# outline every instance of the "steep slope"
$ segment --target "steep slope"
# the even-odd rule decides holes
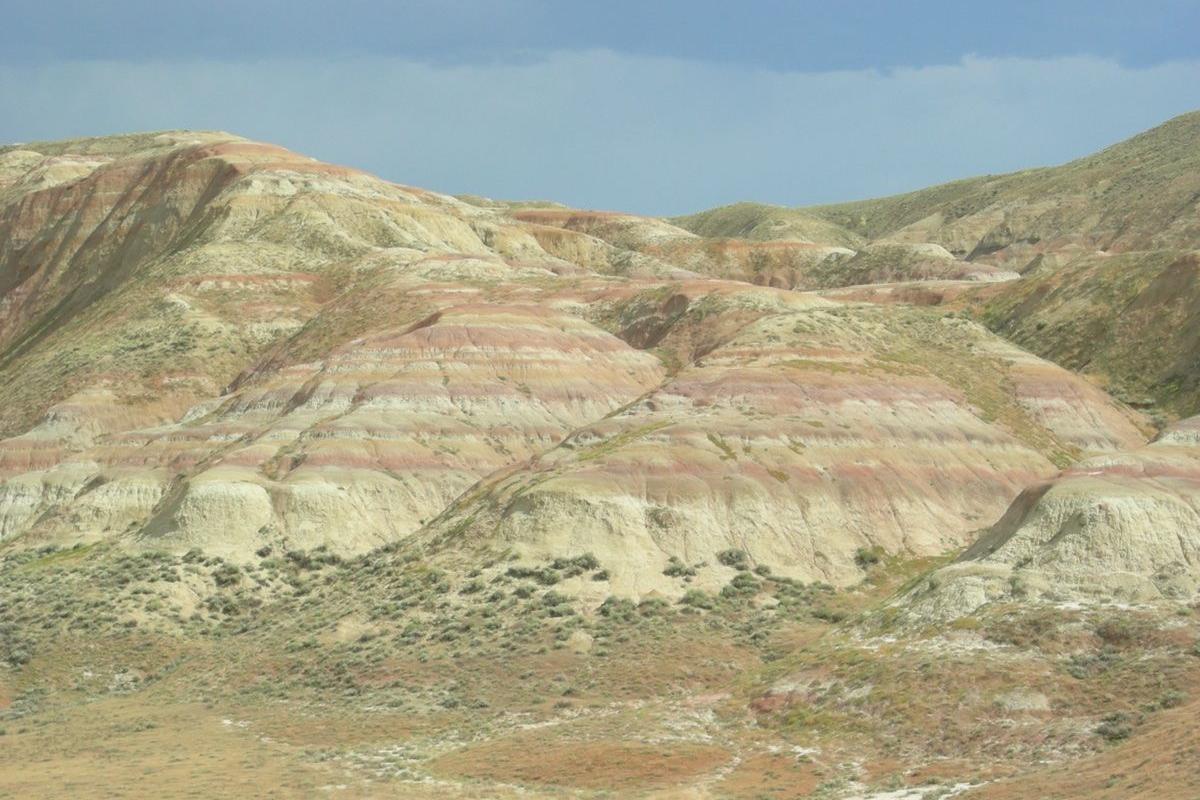
[[[331,541],[345,550],[373,546],[409,532],[489,470],[530,455],[657,383],[659,362],[573,316],[532,307],[527,283],[553,279],[555,268],[578,269],[550,255],[514,225],[495,225],[496,214],[221,134],[165,134],[67,145],[96,157],[99,166],[64,183],[30,189],[5,206],[4,273],[10,281],[4,356],[6,417],[10,431],[37,424],[3,443],[2,535],[83,536],[124,533],[244,556],[286,534],[293,545]],[[492,289],[498,281],[513,283],[511,300]],[[43,171],[52,154],[28,169]]]
[[[836,305],[799,295],[725,290],[715,297],[702,283],[678,287],[676,320],[657,346],[689,352],[688,321],[752,310],[752,319],[727,340],[691,359],[661,387],[603,420],[579,430],[524,469],[503,472],[474,490],[423,535],[455,553],[473,545],[508,548],[532,563],[588,551],[611,569],[613,589],[622,592],[682,592],[672,560],[702,567],[692,586],[716,589],[728,578],[720,554],[730,550],[744,552],[751,562],[797,578],[845,585],[862,575],[864,550],[931,555],[957,547],[1002,510],[1014,491],[1085,451],[1104,451],[1142,440],[1133,420],[1081,379],[998,341],[975,324],[922,312]]]
[[[987,326],[1017,343],[1071,369],[1083,372],[1124,400],[1143,408],[1158,407],[1167,417],[1188,416],[1200,410],[1200,270],[1200,253],[1191,249],[1109,254],[1100,253],[1079,257],[1057,269],[1039,268],[1026,273],[1022,280],[995,293],[983,293],[969,300]]]
[[[220,134],[166,134],[88,141],[79,147],[95,168],[62,183],[34,186],[0,208],[0,267],[3,315],[0,366],[10,378],[3,389],[0,429],[12,433],[28,425],[53,402],[62,400],[87,381],[105,380],[135,406],[140,392],[177,397],[180,404],[217,393],[265,346],[299,327],[336,288],[345,263],[378,247],[414,244],[480,253],[488,251],[465,220],[439,211],[459,206],[454,201],[386,184],[356,171],[330,166],[271,147]],[[56,154],[68,145],[37,146]],[[42,165],[69,156],[48,155]]]
[[[1145,448],[1083,460],[1051,481],[1026,488],[999,521],[952,564],[938,571],[909,598],[923,616],[966,615],[986,604],[1016,597],[1054,600],[1145,601],[1163,598],[1190,603],[1200,594],[1200,417],[1178,424]]]

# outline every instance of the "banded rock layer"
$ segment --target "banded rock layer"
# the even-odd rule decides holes
[[[728,294],[694,296],[659,345],[668,350],[686,341],[689,321],[750,306],[757,316],[727,340],[688,362],[658,388],[611,416],[580,429],[527,467],[505,472],[475,490],[426,533],[436,541],[460,547],[473,540],[510,548],[533,561],[589,550],[615,569],[615,585],[630,592],[679,589],[662,577],[669,556],[711,567],[727,549],[743,550],[753,562],[794,577],[843,584],[862,575],[856,556],[863,549],[930,555],[961,546],[998,514],[1022,487],[1058,472],[1054,462],[1085,451],[1106,451],[1142,441],[1131,417],[1077,377],[1001,342],[973,323],[917,311],[842,306],[787,292],[736,290]],[[723,574],[709,571],[692,583],[716,586]],[[684,291],[711,291],[704,284]]]
[[[1055,601],[1112,600],[1139,602],[1163,599],[1191,601],[1200,593],[1200,418],[1194,417],[1177,424],[1148,446],[1080,461],[1053,480],[1026,488],[992,529],[963,553],[955,563],[939,570],[909,598],[923,617],[966,615],[988,603],[1019,597]]]
[[[681,590],[661,574],[670,556],[694,565],[732,547],[785,574],[845,584],[862,575],[854,555],[862,547],[922,555],[960,546],[996,519],[1025,485],[1050,478],[1077,457],[1138,447],[1144,440],[1142,419],[1081,379],[1000,340],[972,322],[934,311],[863,304],[753,284],[853,283],[896,265],[962,263],[929,246],[868,250],[851,238],[831,247],[706,237],[661,220],[439,196],[219,133],[166,133],[0,149],[0,281],[0,538],[18,545],[114,538],[132,547],[198,548],[243,560],[265,546],[358,552],[413,536],[437,551],[510,550],[529,560],[593,551],[610,570],[613,589],[635,593]],[[865,271],[836,278],[836,265],[857,258]],[[945,271],[931,268],[921,275],[944,283]]]

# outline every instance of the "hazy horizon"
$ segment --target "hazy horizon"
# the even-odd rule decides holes
[[[835,9],[804,3],[753,2],[732,17],[717,3],[606,4],[603,10],[543,2],[349,3],[338,13],[316,3],[183,3],[157,10],[140,0],[97,11],[80,2],[47,2],[35,7],[11,4],[0,39],[0,140],[14,142],[174,128],[220,129],[442,192],[558,202],[668,216],[744,200],[790,205],[818,204],[894,194],[953,179],[1060,163],[1088,154],[1200,106],[1200,55],[1190,37],[1200,12],[1186,3],[1161,2],[1155,15],[1109,3],[1025,3],[987,12],[938,2],[901,10],[880,2]]]

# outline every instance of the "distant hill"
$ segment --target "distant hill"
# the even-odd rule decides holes
[[[1194,251],[1200,248],[1200,112],[1191,112],[1102,151],[1064,165],[961,180],[902,195],[841,204],[793,209],[742,203],[674,220],[681,226],[699,233],[769,239],[802,236],[827,244],[848,243],[857,250],[868,243],[934,243],[965,261],[1021,274],[1024,280],[980,289],[974,305],[988,326],[1035,352],[1075,370],[1088,372],[1132,402],[1160,406],[1170,418],[1200,412],[1200,362],[1195,355],[1200,338],[1200,290]]]

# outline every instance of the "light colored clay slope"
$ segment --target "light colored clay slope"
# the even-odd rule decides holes
[[[350,263],[382,247],[438,248],[459,253],[491,253],[463,213],[471,208],[451,199],[388,184],[358,172],[316,162],[278,148],[216,134],[164,134],[150,139],[147,149],[124,152],[130,145],[120,138],[108,148],[90,141],[80,146],[99,166],[72,180],[23,192],[0,208],[0,364],[7,378],[0,392],[0,431],[15,433],[29,426],[50,406],[87,384],[106,383],[129,405],[169,396],[182,406],[218,392],[265,347],[299,328],[337,290]]]
[[[46,145],[5,155],[29,176],[82,152],[92,167],[53,185],[14,178],[0,220],[6,235],[0,250],[4,287],[1,421],[12,435],[0,445],[0,536],[83,537],[127,533],[244,554],[283,535],[297,546],[317,540],[359,550],[413,530],[465,487],[498,466],[526,457],[657,383],[659,362],[573,316],[537,308],[537,284],[582,269],[544,251],[519,225],[492,211],[222,134],[169,133]]]
[[[936,554],[960,546],[997,516],[1021,487],[1057,473],[1053,461],[1085,450],[1102,451],[1143,441],[1131,418],[1100,392],[1069,373],[1002,343],[974,323],[919,312],[840,306],[808,296],[755,289],[713,296],[697,284],[673,298],[675,322],[656,345],[671,351],[677,328],[682,352],[691,352],[688,319],[709,319],[753,307],[757,316],[728,340],[697,355],[658,389],[603,420],[584,427],[527,467],[505,471],[475,489],[423,535],[450,551],[474,544],[508,548],[532,562],[591,551],[611,570],[613,586],[623,592],[680,592],[686,587],[664,574],[669,558],[715,567],[720,552],[734,548],[780,573],[844,585],[862,576],[857,551],[875,546],[889,552]],[[701,570],[692,586],[716,588],[727,576],[724,568]]]
[[[1015,598],[1054,600],[1191,601],[1200,593],[1200,418],[1192,418],[1176,426],[1147,447],[1082,460],[1055,479],[1024,490],[996,525],[953,564],[938,570],[906,599],[923,615],[955,616],[970,613],[986,603]]]
[[[31,544],[115,538],[128,546],[206,551],[244,561],[266,546],[358,552],[416,534],[518,549],[532,557],[596,551],[623,592],[662,589],[665,559],[714,562],[716,552],[734,547],[783,572],[841,583],[858,577],[857,548],[928,554],[958,546],[996,518],[1023,487],[1085,454],[1138,446],[1140,421],[1091,386],[955,317],[851,304],[698,275],[737,247],[704,239],[660,220],[546,207],[458,201],[222,134],[171,133],[51,145],[7,153],[10,195],[0,211],[5,309],[0,355],[0,419],[10,436],[0,443],[0,538]],[[64,158],[77,165],[58,182],[33,178],[58,169]],[[954,261],[936,250],[909,247],[926,259]]]

